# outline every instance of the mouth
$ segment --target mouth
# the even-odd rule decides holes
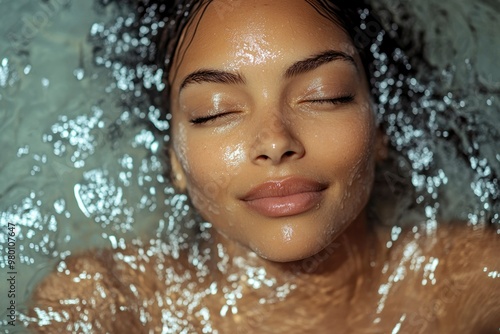
[[[318,206],[321,202],[324,195],[324,191],[327,187],[326,185],[309,179],[295,177],[291,177],[286,179],[278,181],[269,181],[259,185],[249,191],[241,200],[252,210],[264,216],[275,218],[292,216],[304,213]]]

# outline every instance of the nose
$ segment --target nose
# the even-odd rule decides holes
[[[250,152],[252,161],[256,164],[261,165],[278,165],[286,161],[291,161],[302,158],[305,153],[305,149],[302,143],[292,131],[292,126],[290,122],[279,118],[275,118],[264,124],[258,130]]]

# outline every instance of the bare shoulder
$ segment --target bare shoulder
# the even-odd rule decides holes
[[[407,325],[421,328],[423,332],[456,333],[461,332],[489,333],[498,332],[500,324],[500,236],[492,226],[469,226],[464,222],[454,222],[439,225],[436,231],[426,234],[413,231],[403,231],[388,253],[390,264],[382,281],[390,283],[394,287],[388,297],[395,301],[396,307],[408,310]],[[399,279],[398,284],[393,283]]]
[[[449,282],[454,284],[456,297],[454,302],[449,309],[448,314],[443,316],[443,327],[462,329],[457,323],[457,319],[461,319],[460,322],[471,324],[470,329],[478,333],[490,333],[497,332],[500,328],[500,234],[491,226],[468,226],[464,223],[457,222],[442,225],[437,232],[437,244],[429,250],[442,254],[442,267],[439,273],[445,277],[449,277]],[[440,286],[441,290],[447,286]],[[464,325],[463,329],[469,328]]]
[[[97,332],[124,333],[161,332],[163,325],[173,329],[177,324],[181,328],[185,327],[184,318],[187,306],[175,303],[182,299],[183,292],[193,279],[181,256],[173,256],[163,243],[145,245],[136,242],[128,245],[126,249],[116,249],[94,250],[72,256],[59,263],[56,269],[38,285],[32,297],[32,304],[29,314],[33,322],[28,327],[39,333],[72,332]],[[195,319],[191,319],[192,324],[196,323]]]

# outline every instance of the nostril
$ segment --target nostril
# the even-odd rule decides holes
[[[288,132],[283,131],[279,133],[275,133],[272,137],[259,135],[252,144],[250,151],[252,161],[259,162],[270,162],[273,164],[278,164],[290,160],[299,159],[305,154],[305,149],[301,142],[295,138]]]
[[[257,160],[265,161],[266,160],[274,160],[275,158],[279,160],[280,161],[283,159],[289,158],[294,156],[296,153],[296,152],[289,150],[291,151],[287,151],[282,154],[281,157],[276,156],[274,159],[273,156],[263,154],[257,157]]]
[[[258,161],[268,161],[268,160],[272,161],[276,163],[279,163],[289,159],[292,159],[300,154],[301,153],[293,150],[288,150],[280,154],[271,154],[274,152],[270,152],[270,154],[262,154],[254,158]]]

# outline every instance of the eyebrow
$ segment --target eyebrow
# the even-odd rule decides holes
[[[334,61],[346,61],[352,64],[357,70],[357,65],[353,57],[343,52],[335,50],[327,50],[303,60],[298,61],[293,64],[285,71],[284,76],[286,78],[291,78],[307,72],[309,72],[327,63]],[[200,69],[186,76],[180,86],[180,91],[190,84],[207,82],[210,83],[233,84],[244,84],[246,79],[239,73],[234,73],[221,70],[211,69]]]
[[[334,50],[328,50],[312,56],[304,60],[299,61],[290,66],[286,71],[284,75],[285,78],[291,78],[299,75],[316,69],[322,65],[330,62],[339,60],[342,61],[346,61],[352,64],[357,69],[356,63],[353,57],[343,52]]]
[[[238,73],[234,73],[218,70],[207,69],[203,69],[194,72],[185,77],[181,84],[180,89],[181,90],[190,84],[197,83],[201,83],[208,82],[212,83],[231,84],[244,84],[245,82],[244,78]]]

